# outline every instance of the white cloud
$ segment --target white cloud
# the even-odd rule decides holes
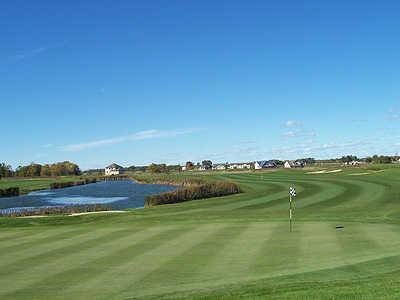
[[[297,127],[301,126],[301,123],[295,120],[289,120],[285,122],[285,126],[289,128],[293,127]]]
[[[288,138],[303,137],[312,137],[316,136],[316,133],[313,131],[296,130],[292,130],[284,133],[283,136]]]
[[[50,148],[54,146],[53,144],[50,143],[42,145],[43,148]]]
[[[400,120],[400,110],[397,108],[394,107],[389,109],[389,114],[388,112],[387,118],[391,120]]]
[[[197,130],[193,129],[171,130],[170,131],[164,130],[159,130],[153,129],[151,130],[140,131],[130,135],[122,136],[106,139],[97,140],[83,143],[73,144],[67,145],[62,147],[62,151],[75,152],[81,151],[87,149],[100,147],[108,145],[123,143],[123,142],[141,140],[159,138],[173,137],[177,136],[191,133]]]
[[[12,56],[9,58],[15,62],[23,60],[28,58],[33,57],[48,51],[54,48],[61,47],[65,45],[66,44],[65,42],[61,42],[61,43],[54,44],[49,46],[42,46],[18,53]]]
[[[49,48],[50,47],[46,47],[42,46],[42,47],[35,48],[24,52],[21,52],[15,55],[11,56],[12,59],[16,61],[22,60],[26,58],[32,57],[37,55],[48,50]]]

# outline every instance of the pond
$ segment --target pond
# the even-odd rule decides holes
[[[127,180],[119,181],[102,181],[97,183],[52,190],[44,190],[28,193],[30,194],[13,197],[0,198],[0,210],[11,208],[32,209],[42,207],[76,205],[103,204],[113,209],[140,208],[144,207],[144,201],[146,196],[160,193],[176,189],[176,187],[168,185],[148,184],[140,184]]]

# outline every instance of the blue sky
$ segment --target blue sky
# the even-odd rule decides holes
[[[11,1],[2,4],[0,12],[0,95],[2,118],[2,145],[0,149],[0,160],[16,165],[34,162],[44,163],[65,160],[77,162],[83,169],[103,166],[113,161],[125,165],[141,165],[153,162],[180,163],[210,159],[215,162],[238,161],[279,158],[290,159],[307,156],[323,158],[352,154],[362,156],[376,154],[394,154],[400,150],[400,22],[399,1],[272,1],[63,1]]]

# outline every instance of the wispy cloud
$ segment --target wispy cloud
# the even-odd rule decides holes
[[[82,151],[87,149],[94,148],[131,141],[159,138],[175,137],[181,135],[188,134],[197,131],[196,129],[191,129],[169,130],[161,130],[154,129],[150,130],[140,131],[130,135],[121,136],[107,139],[96,140],[88,142],[83,143],[73,144],[67,145],[61,148],[63,151],[72,152]]]
[[[11,59],[15,61],[19,61],[27,58],[35,56],[39,54],[48,50],[50,48],[46,47],[39,47],[27,51],[21,52],[15,55],[11,56]]]
[[[301,123],[299,121],[293,120],[289,120],[285,122],[285,126],[289,128],[297,127],[301,126]]]
[[[54,146],[53,144],[50,143],[42,145],[42,148],[50,148]]]
[[[17,53],[17,54],[10,56],[10,59],[15,62],[16,62],[30,58],[41,54],[50,50],[51,49],[63,46],[65,45],[65,42],[61,43],[60,43],[48,46],[42,46],[38,47],[28,50],[20,52]]]
[[[388,113],[387,115],[387,119],[392,120],[400,120],[400,110],[398,108],[394,107],[392,108],[390,108]]]
[[[283,132],[283,136],[287,138],[304,137],[312,137],[316,136],[316,133],[313,131],[295,130],[290,130],[292,131],[288,131],[284,133]]]

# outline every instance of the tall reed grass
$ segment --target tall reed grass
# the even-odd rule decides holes
[[[19,196],[20,192],[19,187],[9,187],[11,188],[0,189],[0,197],[8,197]]]
[[[216,197],[223,196],[240,193],[241,192],[240,187],[236,184],[231,182],[223,181],[216,181],[214,182],[205,183],[199,184],[193,184],[189,186],[180,188],[175,191],[167,192],[161,194],[148,196],[145,200],[145,207],[151,207],[157,205],[178,203],[188,201]]]

